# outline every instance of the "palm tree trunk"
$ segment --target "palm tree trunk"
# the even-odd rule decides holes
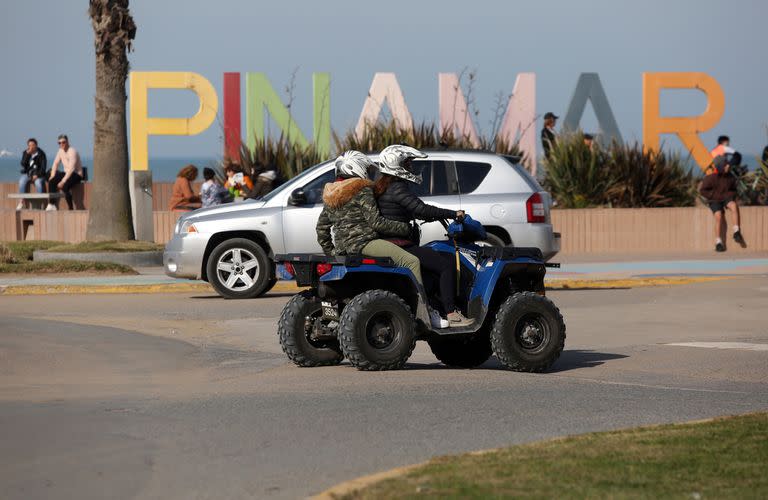
[[[131,240],[135,238],[132,219],[128,173],[128,152],[126,118],[126,93],[125,86],[129,65],[127,56],[136,28],[128,8],[129,0],[90,0],[89,12],[95,36],[96,66],[96,81],[93,168],[93,182],[86,239],[90,241],[119,240]]]

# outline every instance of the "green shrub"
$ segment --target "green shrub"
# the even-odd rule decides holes
[[[606,147],[594,142],[590,148],[584,142],[582,133],[561,135],[551,151],[550,157],[544,160],[545,171],[543,184],[561,208],[581,208],[606,206],[627,208],[636,207],[660,207],[693,206],[696,198],[695,180],[689,164],[679,154],[646,150],[638,143],[629,144],[613,143]]]
[[[606,157],[611,182],[606,191],[606,195],[611,206],[624,208],[641,207],[670,207],[693,206],[697,195],[696,184],[691,167],[678,153],[666,153],[662,150],[658,152],[646,149],[640,143],[628,144],[613,143],[608,149]]]
[[[310,167],[326,160],[317,150],[314,145],[303,147],[297,144],[291,144],[281,135],[278,139],[271,138],[257,139],[253,150],[244,144],[241,145],[240,156],[240,163],[245,173],[255,180],[258,174],[274,166],[285,179],[290,179]]]
[[[606,192],[612,181],[606,155],[601,148],[594,146],[590,148],[584,144],[581,134],[561,135],[550,151],[550,156],[544,159],[545,172],[544,185],[560,208],[583,208],[607,205]]]

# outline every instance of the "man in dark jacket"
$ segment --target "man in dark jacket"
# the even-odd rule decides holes
[[[21,175],[19,181],[19,193],[26,193],[28,187],[31,181],[34,183],[38,193],[43,193],[45,186],[45,178],[47,166],[47,160],[45,152],[39,148],[36,138],[30,138],[27,142],[27,148],[22,155],[21,164]],[[20,200],[17,210],[21,210],[24,206],[24,202]]]
[[[725,155],[720,155],[714,159],[713,164],[715,172],[705,177],[700,188],[700,194],[707,200],[708,204],[714,215],[715,220],[716,252],[722,252],[726,250],[722,239],[726,232],[727,225],[724,219],[724,211],[726,207],[733,212],[735,217],[735,223],[733,227],[733,239],[741,245],[745,247],[745,242],[740,230],[740,217],[738,205],[735,200],[736,196],[736,179],[730,172],[730,166]]]
[[[445,219],[455,219],[464,215],[463,211],[450,210],[426,204],[410,191],[409,182],[420,184],[422,180],[421,174],[414,169],[412,163],[414,158],[426,158],[427,155],[409,146],[394,145],[386,148],[380,153],[379,166],[382,176],[376,183],[375,192],[379,209],[383,217],[394,221],[409,222],[415,219],[430,221]],[[392,240],[418,258],[421,264],[421,268],[437,276],[439,289],[438,296],[446,319],[434,310],[430,310],[430,319],[434,328],[461,327],[470,325],[473,321],[465,317],[456,309],[454,300],[456,271],[455,267],[446,262],[439,253],[429,248],[420,246],[417,228],[408,239]]]
[[[552,147],[556,144],[556,135],[554,130],[558,116],[551,112],[547,112],[544,116],[544,126],[541,132],[541,140],[545,158],[549,159]]]

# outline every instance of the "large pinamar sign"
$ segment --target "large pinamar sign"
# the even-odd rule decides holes
[[[148,136],[153,135],[196,135],[212,126],[219,111],[219,98],[213,85],[200,74],[188,72],[131,72],[130,77],[130,107],[131,169],[139,171],[148,170]],[[712,159],[698,134],[712,128],[718,123],[724,112],[724,94],[718,82],[705,73],[695,72],[643,73],[643,143],[646,148],[659,149],[661,134],[676,134],[703,170]],[[286,106],[263,73],[245,73],[245,134],[242,133],[241,73],[229,72],[223,74],[223,95],[224,155],[238,158],[242,136],[246,138],[246,144],[252,148],[257,137],[265,137],[266,111],[286,137],[299,145],[307,145],[310,141],[297,125]],[[522,73],[517,75],[498,135],[510,144],[517,140],[531,162],[529,167],[535,170],[537,149],[536,104],[536,74]],[[577,130],[587,103],[591,101],[603,139],[621,141],[622,137],[598,73],[582,73],[579,78],[563,121],[563,128]],[[385,102],[398,125],[406,129],[413,127],[413,121],[395,73],[375,73],[356,127],[356,132],[361,135],[367,123],[376,122]],[[478,136],[456,73],[440,73],[437,79],[440,132],[450,130],[478,145]],[[331,139],[330,75],[326,73],[313,73],[313,128],[311,140],[324,155],[330,155]],[[200,103],[196,114],[188,118],[170,118],[150,117],[148,107],[148,93],[150,89],[184,89],[194,91]],[[707,108],[702,115],[689,117],[667,117],[661,113],[659,97],[662,89],[697,89],[707,96]]]

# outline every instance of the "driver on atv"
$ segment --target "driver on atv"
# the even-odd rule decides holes
[[[322,196],[324,205],[316,226],[317,240],[326,255],[346,255],[361,254],[373,257],[390,257],[397,266],[410,269],[418,283],[422,285],[422,280],[419,259],[396,245],[380,237],[406,237],[410,234],[411,226],[405,222],[383,218],[379,212],[373,193],[373,184],[368,177],[368,170],[376,167],[367,156],[360,152],[352,150],[344,153],[336,159],[336,181],[325,185]]]
[[[411,192],[408,183],[422,184],[421,170],[414,170],[413,158],[427,158],[427,155],[412,147],[401,145],[391,145],[380,152],[379,159],[379,169],[382,175],[377,181],[374,188],[379,209],[384,218],[410,224],[415,218],[429,222],[444,219],[455,219],[463,217],[464,212],[440,208],[425,203]],[[442,328],[449,327],[465,327],[473,322],[464,316],[455,306],[454,296],[456,279],[456,268],[432,248],[420,247],[418,228],[414,227],[413,231],[406,239],[391,240],[418,258],[422,268],[438,277],[439,281],[439,297],[443,315],[447,315],[447,321],[431,309],[430,316],[433,327]]]

